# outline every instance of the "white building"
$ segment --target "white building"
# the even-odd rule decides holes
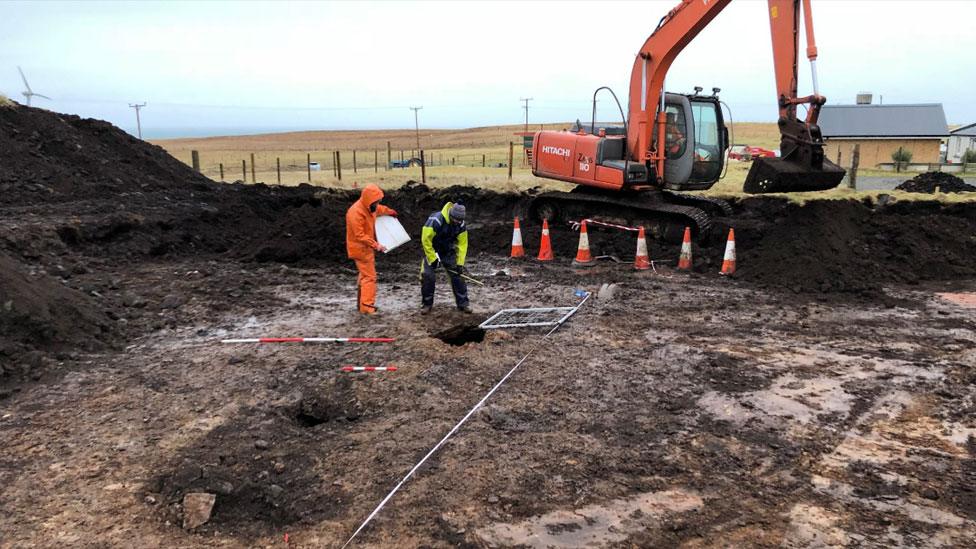
[[[965,151],[969,149],[976,151],[976,122],[949,132],[947,146],[946,161],[950,163],[959,163]]]

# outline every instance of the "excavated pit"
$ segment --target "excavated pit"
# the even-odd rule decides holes
[[[486,333],[486,331],[478,327],[478,324],[459,324],[445,330],[436,333],[431,336],[453,346],[462,346],[471,343],[483,343]]]

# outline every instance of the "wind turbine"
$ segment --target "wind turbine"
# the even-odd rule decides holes
[[[18,65],[18,71],[19,71],[25,86],[27,90],[21,93],[26,97],[27,106],[31,106],[31,98],[35,96],[46,99],[50,100],[51,98],[47,96],[33,92],[29,85],[25,76],[21,68]]]

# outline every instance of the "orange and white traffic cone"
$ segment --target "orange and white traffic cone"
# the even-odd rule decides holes
[[[651,264],[649,258],[644,228],[641,226],[638,234],[636,257],[635,256],[634,268],[638,270],[646,270],[651,268]]]
[[[573,262],[575,265],[588,266],[595,264],[595,259],[592,258],[589,247],[588,240],[587,226],[585,221],[583,221],[581,227],[577,255]]]
[[[523,257],[525,254],[519,222],[519,218],[515,217],[511,249],[511,258]]]
[[[550,238],[550,234],[547,220],[543,220],[543,226],[539,253],[537,259],[540,261],[552,261],[554,258]]]
[[[693,265],[691,237],[690,228],[686,226],[685,230],[678,264],[678,270],[691,270]]]
[[[734,274],[736,267],[735,239],[734,234],[734,229],[730,228],[726,247],[720,274],[725,275],[730,275]]]

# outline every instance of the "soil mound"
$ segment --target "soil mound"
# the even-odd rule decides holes
[[[37,351],[56,351],[81,348],[91,349],[98,347],[108,334],[111,324],[94,300],[79,292],[60,284],[47,275],[29,277],[20,265],[6,255],[0,254],[0,383],[10,376],[32,376],[45,360]]]
[[[766,226],[752,229],[754,243],[749,241],[740,255],[739,277],[765,285],[785,287],[798,292],[875,292],[885,283],[900,282],[915,283],[921,280],[944,280],[976,277],[976,242],[971,236],[976,233],[975,209],[967,205],[943,206],[937,203],[899,203],[887,208],[875,209],[863,203],[851,201],[816,201],[801,206],[785,205],[779,219]]]
[[[206,184],[208,180],[168,154],[162,148],[137,139],[106,122],[15,105],[0,108],[0,204],[32,204],[67,199],[103,197],[122,192],[143,191],[166,188],[174,182]]]
[[[931,194],[937,192],[949,193],[970,192],[976,191],[976,186],[970,185],[966,183],[960,178],[951,174],[940,172],[927,172],[916,176],[895,187],[896,190],[918,193],[927,193]]]

